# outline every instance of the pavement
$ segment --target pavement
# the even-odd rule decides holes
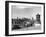
[[[21,31],[32,30],[40,30],[41,28],[41,26],[36,26],[38,27],[35,26],[31,26],[33,27],[25,27],[14,31]]]

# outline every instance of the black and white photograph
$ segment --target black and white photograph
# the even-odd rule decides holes
[[[41,7],[33,6],[26,6],[22,5],[24,6],[20,5],[12,5],[11,8],[11,20],[12,30],[33,30],[37,29],[35,30],[39,29],[38,30],[42,28],[40,28],[41,26],[41,18],[40,20],[41,12]]]
[[[29,3],[25,2],[27,3],[19,2],[8,2],[10,3],[6,4],[8,8],[7,10],[9,10],[6,12],[10,13],[8,15],[8,25],[7,25],[9,30],[7,31],[9,32],[8,35],[23,34],[30,34],[28,33],[33,34],[37,33],[35,34],[40,33],[38,34],[43,33],[44,33],[44,3],[35,3],[29,2],[31,3],[27,2]]]

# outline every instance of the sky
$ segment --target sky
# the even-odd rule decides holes
[[[40,15],[41,11],[41,7],[39,6],[28,6],[16,5],[12,5],[11,8],[12,8],[11,11],[11,17],[13,18],[17,18],[17,17],[21,18],[25,17],[28,18],[32,18],[32,16],[35,20],[36,18],[36,14],[39,13]]]

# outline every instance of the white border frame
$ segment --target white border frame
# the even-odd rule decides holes
[[[40,4],[21,4],[21,3],[9,3],[9,35],[11,35],[11,34],[42,33],[44,29],[44,23],[43,22],[44,20],[43,19],[45,18],[43,17],[43,12],[45,12],[43,10],[44,9],[44,6]],[[12,5],[41,6],[41,9],[42,11],[41,11],[41,30],[31,30],[31,31],[29,30],[29,31],[13,31],[11,30],[11,7]],[[42,19],[43,18],[43,19]]]

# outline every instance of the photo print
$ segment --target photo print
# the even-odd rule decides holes
[[[33,6],[23,6],[19,5],[15,6],[17,5],[12,5],[11,13],[12,25],[12,30],[20,30],[18,29],[22,30],[25,29],[23,30],[28,30],[32,29],[30,30],[37,29],[42,29],[40,28],[41,24],[41,18],[40,20],[41,11],[41,7]]]

